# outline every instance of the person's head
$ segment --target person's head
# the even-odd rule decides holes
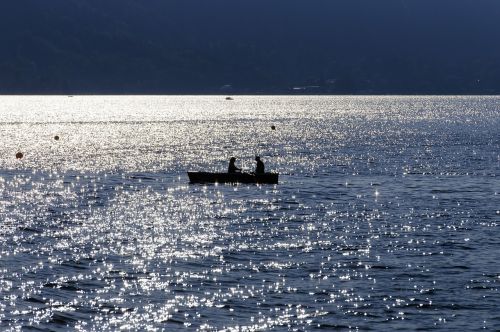
[[[230,160],[230,162],[235,162],[236,160],[236,158],[235,157],[231,157]]]
[[[256,156],[255,159],[255,161],[260,161],[260,157],[258,156]]]

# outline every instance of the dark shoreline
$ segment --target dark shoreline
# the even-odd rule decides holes
[[[297,94],[275,93],[213,93],[134,93],[108,93],[97,92],[93,93],[0,93],[0,96],[65,96],[69,97],[88,96],[292,96],[346,96],[360,97],[367,96],[385,97],[398,96],[404,97],[433,96],[437,97],[441,96],[446,97],[452,96],[465,97],[469,96],[486,97],[493,97],[500,96],[500,92],[496,93],[447,93],[417,93],[413,94],[391,93],[378,94],[376,93],[350,93],[340,94],[318,93],[305,93]]]

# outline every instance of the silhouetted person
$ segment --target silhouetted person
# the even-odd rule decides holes
[[[236,158],[234,157],[233,156],[230,160],[228,169],[228,173],[234,173],[241,172],[241,169],[237,167],[236,166],[235,164]]]
[[[256,174],[263,174],[265,171],[264,163],[261,161],[259,156],[257,156],[256,155],[255,160],[257,163],[255,171]]]

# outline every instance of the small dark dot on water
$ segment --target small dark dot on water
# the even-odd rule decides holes
[[[57,136],[54,136],[54,138],[55,140],[59,140],[59,136],[55,135]]]
[[[276,128],[273,124],[271,127],[272,130],[275,130]]]
[[[17,153],[16,154],[16,159],[22,159],[23,157],[23,153],[19,152]]]

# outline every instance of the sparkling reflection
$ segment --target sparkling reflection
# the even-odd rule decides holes
[[[63,330],[168,330],[185,329],[205,331],[324,330],[500,329],[498,321],[499,243],[497,233],[499,222],[499,97],[237,97],[231,103],[216,97],[0,97],[0,134],[4,138],[0,147],[0,327],[4,330],[34,329]],[[228,185],[188,185],[185,170],[226,170],[228,157],[235,155],[245,170],[252,170],[256,153],[263,157],[267,168],[281,173],[279,186]],[[17,151],[25,153],[22,161],[14,158]]]

